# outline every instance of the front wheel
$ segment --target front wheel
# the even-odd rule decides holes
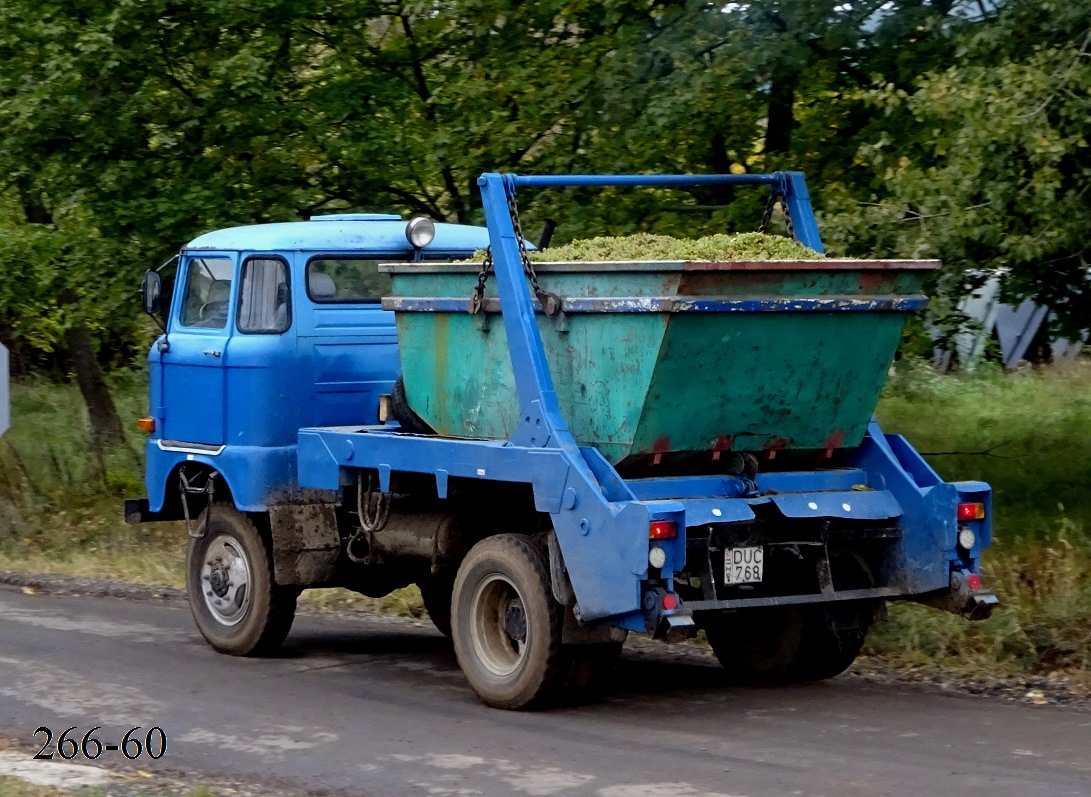
[[[206,530],[202,537],[191,539],[188,552],[186,586],[188,600],[199,631],[210,646],[222,653],[241,656],[266,654],[278,648],[289,632],[294,616],[299,588],[275,585],[271,554],[264,539],[250,518],[229,506],[217,504],[206,509],[205,514],[212,512],[206,523],[204,513],[195,525]]]
[[[524,535],[504,534],[487,538],[474,546],[463,561],[455,579],[452,597],[452,631],[455,653],[463,673],[482,701],[493,707],[508,709],[528,708],[547,699],[565,678],[562,650],[563,607],[553,598],[547,557],[541,547]]]

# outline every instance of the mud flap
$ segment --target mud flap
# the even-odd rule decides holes
[[[341,548],[334,505],[330,503],[270,505],[269,512],[275,582],[280,585],[315,586],[334,579]]]

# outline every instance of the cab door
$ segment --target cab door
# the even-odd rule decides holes
[[[185,256],[180,281],[181,287],[172,315],[167,348],[161,355],[163,403],[162,445],[196,444],[207,447],[217,447],[225,444],[225,356],[230,338],[234,311],[233,287],[238,257],[233,253],[204,253]]]

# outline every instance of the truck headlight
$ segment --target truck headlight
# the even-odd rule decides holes
[[[959,529],[958,538],[958,542],[959,546],[968,551],[973,548],[976,542],[976,536],[973,530],[968,527],[963,527]]]

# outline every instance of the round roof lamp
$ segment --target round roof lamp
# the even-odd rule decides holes
[[[412,246],[417,249],[421,249],[429,245],[433,240],[435,236],[435,225],[430,219],[423,217],[417,217],[412,219],[407,223],[405,233],[407,239]]]

